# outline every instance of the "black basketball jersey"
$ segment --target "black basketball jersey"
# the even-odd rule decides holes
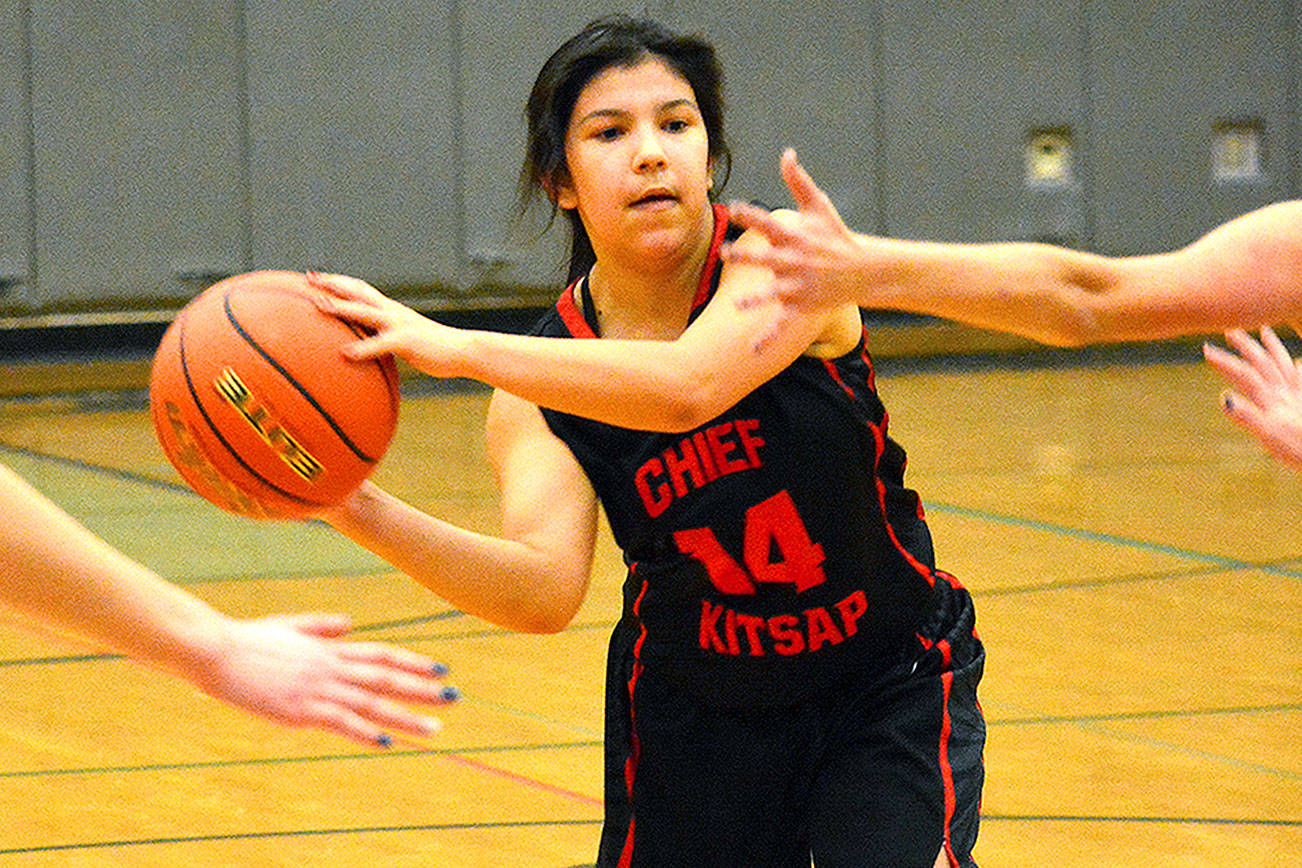
[[[808,695],[851,667],[890,665],[933,607],[934,569],[931,543],[917,494],[903,487],[904,451],[887,436],[887,414],[875,391],[873,366],[861,340],[855,351],[833,361],[803,357],[716,418],[688,433],[656,433],[622,428],[546,409],[541,412],[553,432],[570,447],[594,486],[629,568],[620,630],[642,667],[654,668],[690,690],[727,704],[776,702]],[[579,307],[572,284],[534,330],[537,335],[596,339],[595,315]],[[728,227],[727,210],[715,205],[716,232],[694,305],[698,312],[713,296],[721,268],[718,253]]]

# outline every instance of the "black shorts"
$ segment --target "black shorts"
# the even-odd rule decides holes
[[[605,820],[597,865],[605,868],[772,866],[776,868],[809,868],[811,859],[818,868],[931,868],[943,847],[952,866],[972,866],[982,785],[985,723],[975,694],[984,663],[984,648],[975,634],[971,599],[965,589],[938,587],[939,609],[896,665],[841,690],[790,706],[723,709],[706,704],[658,679],[652,666],[634,668],[630,637],[613,637],[607,689]]]

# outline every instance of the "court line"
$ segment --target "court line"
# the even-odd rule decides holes
[[[1195,817],[1151,816],[1072,815],[1000,814],[981,814],[981,823],[989,821],[1016,822],[1064,822],[1165,824],[1178,825],[1221,825],[1283,827],[1302,827],[1302,820],[1288,820],[1273,818]]]
[[[1212,554],[1156,542],[1069,526],[1020,516],[998,513],[944,502],[928,501],[922,505],[927,510],[1005,525],[1040,531],[1083,540],[1167,555],[1219,567],[1223,569],[1255,570],[1302,580],[1302,570],[1285,568],[1276,561],[1254,562],[1231,557]]]
[[[0,668],[127,660],[127,655],[113,652],[22,658],[0,658]],[[452,609],[426,615],[360,625],[356,625],[350,630],[349,635],[447,620],[463,617],[465,613],[459,610]],[[403,639],[390,639],[381,637],[383,641],[394,643],[411,640]],[[516,635],[508,631],[505,635]]]
[[[37,460],[47,461],[123,481],[141,484],[154,488],[176,493],[182,493],[199,497],[188,485],[108,465],[99,464],[81,459],[44,452],[0,441],[0,452],[6,452]]]
[[[15,855],[48,852],[135,847],[142,846],[198,843],[243,840],[409,832],[479,830],[568,826],[599,825],[603,821],[599,818],[571,818],[569,819],[466,822],[291,830],[242,832],[220,834],[162,837],[45,845],[0,849],[0,855]]]
[[[427,756],[432,757],[473,754],[497,754],[532,751],[600,748],[604,743],[600,739],[556,742],[432,748],[394,749],[354,753],[283,757],[145,764],[130,766],[111,766],[76,768],[56,768],[0,771],[0,780],[7,779],[91,775],[149,773],[167,771],[189,771],[224,768],[259,767],[346,761],[372,761]]]
[[[1280,703],[1257,706],[1240,706],[1175,710],[1171,709],[1078,715],[1052,715],[1019,717],[987,721],[987,725],[1012,726],[1071,723],[1100,723],[1196,716],[1213,716],[1243,714],[1273,713],[1287,711],[1302,711],[1302,703]]]
[[[1053,534],[1167,555],[1228,569],[1257,570],[1302,580],[1302,569],[1292,569],[1281,566],[1276,561],[1256,562],[1202,552],[1176,546],[1009,514],[993,512],[946,502],[928,500],[923,503],[924,509],[999,524],[1024,528]],[[187,494],[197,498],[197,494],[187,485],[111,466],[44,452],[0,441],[0,451],[7,451],[37,460],[47,460],[122,480]]]
[[[563,818],[565,819],[466,822],[243,832],[41,845],[0,849],[0,855],[19,855],[52,852],[183,844],[197,844],[227,841],[417,832],[465,831],[601,825],[601,818]],[[1302,827],[1302,821],[1265,818],[1144,816],[1001,814],[982,815],[982,822],[1054,822],[1089,823],[1276,827],[1293,828]]]
[[[443,757],[465,767],[489,773],[507,780],[597,807],[604,807],[604,801],[575,791],[542,782],[538,779],[507,770],[491,764],[479,762],[456,753],[447,753]]]

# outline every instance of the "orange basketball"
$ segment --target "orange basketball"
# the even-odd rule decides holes
[[[384,454],[396,429],[399,402],[398,375],[392,358],[352,362],[339,349],[365,335],[360,329],[319,310],[311,300],[316,291],[300,273],[262,270],[234,276],[214,284],[187,305],[164,334],[153,363],[150,387],[151,414],[163,450],[184,479],[201,495],[223,509],[254,518],[296,518],[319,506],[336,504],[368,477]]]

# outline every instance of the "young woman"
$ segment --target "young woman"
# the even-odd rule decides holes
[[[305,615],[244,621],[231,619],[107,545],[3,465],[0,469],[0,601],[44,624],[74,632],[192,683],[210,696],[283,725],[322,728],[368,745],[386,747],[392,743],[390,732],[427,736],[438,729],[438,722],[400,706],[399,702],[442,704],[455,698],[454,690],[440,685],[445,669],[420,655],[380,644],[335,642],[349,629],[346,617],[326,615]]]
[[[489,449],[502,489],[502,539],[468,534],[415,511],[368,484],[326,519],[466,610],[521,629],[561,629],[573,614],[587,586],[598,497],[628,564],[623,616],[612,635],[608,668],[606,819],[598,862],[604,866],[800,866],[933,866],[969,865],[977,830],[985,727],[975,696],[984,660],[969,594],[936,567],[918,496],[903,486],[904,452],[889,438],[856,308],[846,304],[800,320],[756,353],[752,337],[773,312],[737,310],[733,300],[772,279],[767,268],[720,265],[729,214],[710,200],[713,178],[727,167],[718,67],[709,44],[644,21],[616,18],[596,22],[557,49],[538,75],[529,103],[529,148],[524,178],[568,216],[573,233],[572,282],[534,337],[459,331],[436,325],[350,277],[313,277],[334,295],[321,305],[378,332],[352,349],[358,357],[394,351],[434,376],[474,376],[498,387],[489,410]]]
[[[870,236],[848,230],[830,201],[789,150],[782,155],[781,172],[800,211],[771,214],[752,205],[733,203],[733,221],[763,234],[770,243],[725,251],[725,260],[770,268],[776,277],[764,290],[737,300],[744,307],[775,299],[784,311],[759,338],[761,345],[803,313],[847,303],[939,316],[987,328],[1020,334],[1047,344],[1067,346],[1113,341],[1158,339],[1232,329],[1226,336],[1239,355],[1208,345],[1203,353],[1236,389],[1221,399],[1226,415],[1257,437],[1275,458],[1302,471],[1302,373],[1270,328],[1263,328],[1259,344],[1240,329],[1263,324],[1302,323],[1302,199],[1271,204],[1227,222],[1184,248],[1152,256],[1109,257],[1032,243],[952,244],[904,241]]]

